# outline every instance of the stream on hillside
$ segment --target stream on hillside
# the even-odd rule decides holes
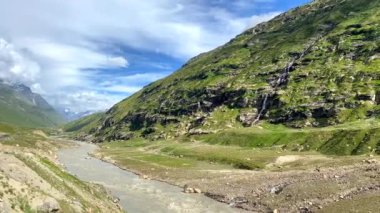
[[[89,156],[88,153],[92,153],[97,149],[97,145],[81,142],[76,142],[79,146],[60,150],[58,153],[58,157],[61,163],[66,167],[67,171],[84,181],[100,184],[108,189],[112,195],[120,199],[120,205],[129,213],[149,213],[153,212],[158,213],[167,213],[188,212],[195,213],[200,212],[204,213],[231,212],[238,212],[238,210],[232,208],[225,204],[220,203],[212,199],[200,194],[186,194],[182,192],[182,188],[165,183],[153,180],[148,180],[142,179],[134,173],[121,169],[114,165]]]

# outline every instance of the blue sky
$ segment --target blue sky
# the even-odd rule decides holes
[[[245,30],[259,23],[270,19],[282,12],[308,2],[307,0],[166,0],[145,1],[137,0],[83,0],[79,1],[71,0],[64,1],[56,0],[38,0],[28,3],[22,0],[0,0],[0,78],[21,82],[31,86],[33,90],[44,95],[55,107],[68,108],[78,112],[90,110],[104,110],[140,89],[146,84],[164,77],[175,71],[190,58],[221,45]]]

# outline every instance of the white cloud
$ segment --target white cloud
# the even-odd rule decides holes
[[[16,50],[14,46],[3,39],[0,38],[0,78],[10,81],[32,82],[37,81],[40,73],[40,68],[38,64],[22,54]]]
[[[103,89],[106,91],[112,92],[127,93],[134,93],[140,90],[141,88],[142,90],[142,87],[132,86],[115,85],[110,86]]]
[[[52,96],[48,96],[50,102],[54,105],[58,105],[62,107],[62,109],[69,108],[71,111],[76,112],[97,111],[107,109],[111,107],[115,103],[125,97],[122,96],[114,95],[110,95],[106,93],[101,93],[94,91],[74,91],[69,93],[65,92],[56,93]]]
[[[107,60],[107,64],[105,65],[108,65],[112,67],[124,67],[124,68],[128,66],[129,64],[126,58],[122,57],[123,56],[120,56],[116,57],[109,57]]]
[[[265,21],[279,13],[271,13],[255,16],[240,16],[222,8],[206,6],[205,1],[167,0],[144,1],[138,0],[83,0],[79,1],[41,0],[28,1],[20,0],[0,0],[0,77],[20,81],[25,83],[32,87],[34,91],[44,93],[46,97],[56,105],[70,105],[74,108],[93,108],[104,109],[125,97],[113,94],[123,92],[129,94],[138,90],[142,85],[163,77],[163,75],[142,74],[132,75],[125,73],[125,77],[111,73],[103,79],[99,70],[126,69],[131,62],[116,45],[120,45],[144,52],[159,52],[178,59],[185,60],[202,52],[210,50],[224,43],[240,32],[260,22]],[[239,0],[237,5],[242,5],[259,0]],[[107,85],[107,81],[113,83]]]

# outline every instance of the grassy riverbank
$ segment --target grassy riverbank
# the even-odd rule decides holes
[[[323,128],[314,128],[299,130],[265,124],[261,126],[246,129],[226,131],[220,134],[212,134],[154,141],[139,139],[121,142],[102,143],[97,156],[140,174],[145,178],[157,179],[181,186],[187,185],[199,188],[208,196],[236,207],[257,211],[272,211],[276,209],[283,211],[294,211],[305,208],[315,211],[341,211],[346,210],[345,203],[350,202],[355,203],[366,202],[365,206],[356,205],[356,209],[366,211],[375,210],[380,199],[379,173],[380,169],[379,158],[374,149],[373,154],[359,155],[358,149],[361,145],[349,139],[363,137],[369,132],[376,132],[378,121],[369,120],[345,125]],[[336,152],[332,149],[327,148],[328,143],[333,143],[333,138],[322,143],[321,139],[341,135],[339,143],[346,143],[342,151]],[[277,187],[279,192],[271,193]],[[357,155],[343,155],[347,153]],[[321,153],[334,153],[329,155]]]

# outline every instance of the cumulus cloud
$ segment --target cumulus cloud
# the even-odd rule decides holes
[[[140,74],[128,73],[130,64],[135,63],[125,56],[124,47],[142,53],[151,52],[184,61],[202,52],[208,51],[224,43],[242,31],[259,23],[268,20],[279,13],[275,12],[259,15],[242,15],[209,2],[219,2],[224,0],[203,1],[199,0],[190,1],[186,0],[158,0],[152,1],[130,0],[112,0],[104,1],[94,0],[68,1],[52,0],[36,0],[32,1],[16,0],[0,0],[0,78],[10,79],[23,82],[32,87],[34,91],[42,93],[56,106],[64,105],[79,109],[90,108],[105,109],[126,96],[138,90],[145,84],[162,77],[169,73],[147,74]],[[248,4],[252,5],[263,0],[240,0],[235,3],[230,3],[232,7],[241,7]],[[116,70],[123,70],[123,73],[114,73]]]
[[[71,92],[59,92],[53,95],[49,95],[47,96],[52,104],[57,106],[61,106],[63,108],[70,109],[70,111],[75,112],[97,111],[107,109],[111,107],[115,103],[125,97],[118,95],[111,95],[107,93],[92,91],[73,91]]]
[[[128,66],[129,64],[126,58],[125,58],[121,56],[117,56],[119,57],[109,57],[107,60],[107,62],[106,66],[109,65],[107,66],[116,67],[122,67],[124,68]]]
[[[37,81],[40,74],[40,67],[37,63],[30,59],[26,56],[19,52],[14,46],[3,39],[0,38],[0,78],[10,81],[32,82]]]

